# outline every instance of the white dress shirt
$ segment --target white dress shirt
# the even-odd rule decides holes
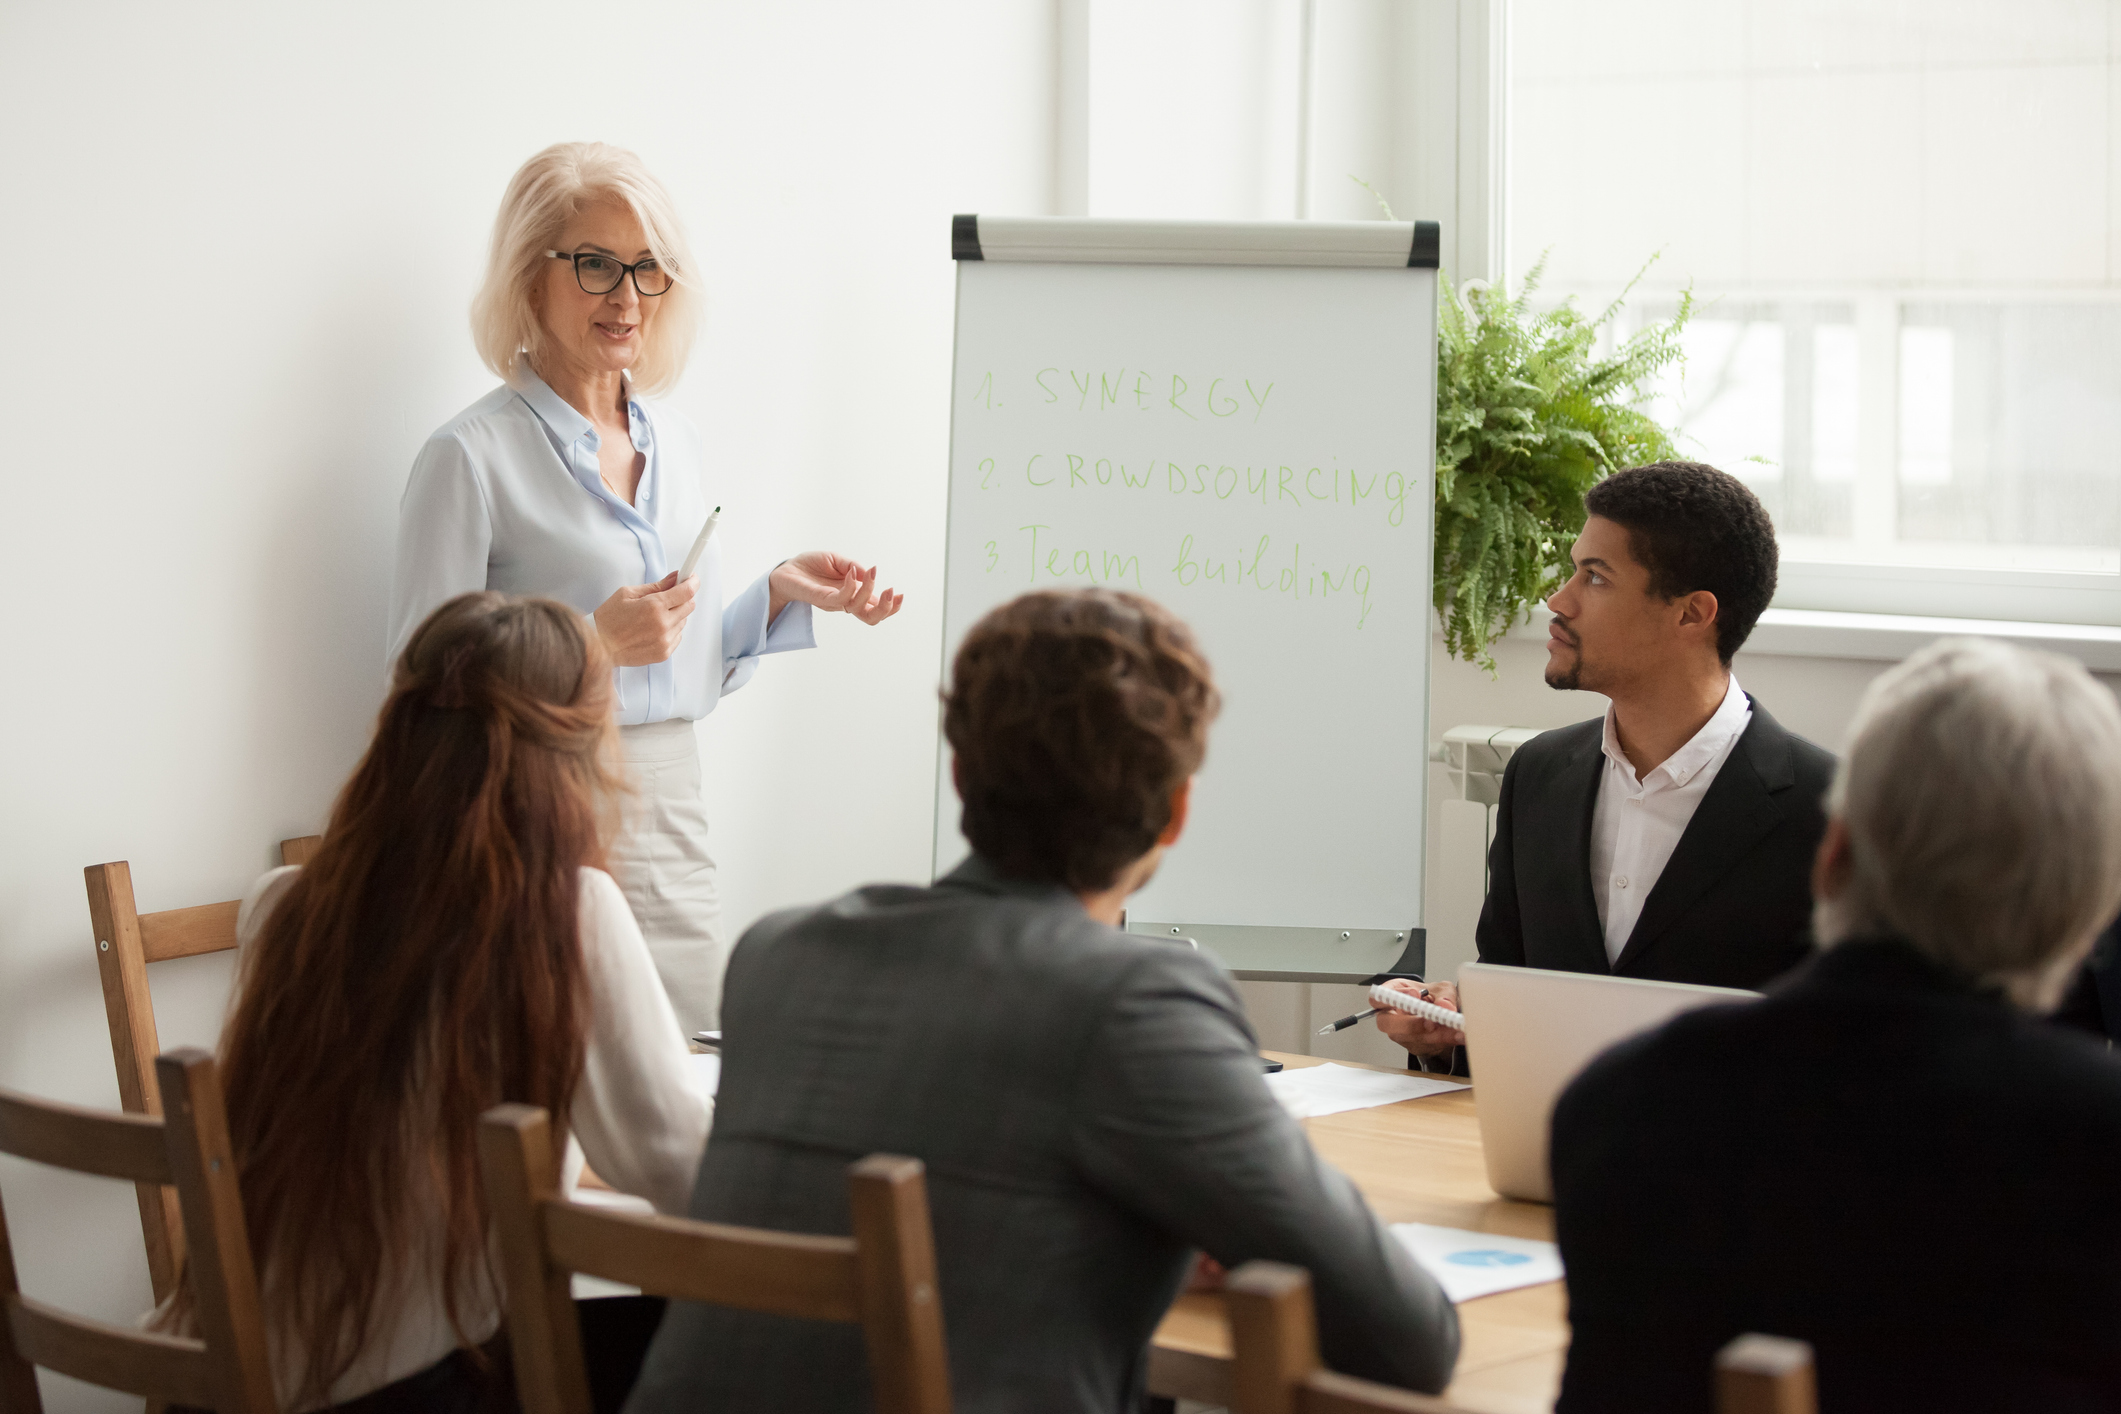
[[[646,1199],[662,1214],[685,1214],[715,1109],[695,1069],[648,948],[621,891],[608,873],[584,867],[578,892],[579,937],[587,976],[589,1009],[584,1067],[566,1121],[594,1172],[618,1191]],[[413,1213],[412,1248],[386,1276],[370,1340],[329,1393],[336,1404],[425,1369],[458,1346],[445,1306],[439,1267],[442,1234],[440,1201],[416,1167],[404,1177]],[[259,928],[300,870],[290,866],[263,875],[241,906],[238,919],[239,977]],[[468,1337],[482,1343],[499,1329],[504,1311],[499,1294],[479,1283],[459,1304]],[[267,1330],[280,1401],[287,1408],[301,1364],[279,1330]],[[265,1311],[284,1310],[269,1262],[261,1275]],[[570,1189],[582,1165],[573,1160],[563,1178]]]
[[[655,582],[680,565],[711,508],[703,481],[705,458],[699,433],[683,416],[633,398],[628,405],[631,439],[647,461],[632,506],[615,496],[601,479],[598,435],[590,422],[526,367],[432,435],[416,460],[401,503],[390,617],[388,663],[394,665],[415,628],[438,606],[461,593],[484,589],[551,596],[589,616],[620,587]],[[769,627],[770,589],[766,575],[723,605],[720,543],[723,526],[700,561],[696,604],[676,653],[664,663],[615,669],[618,722],[627,726],[708,715],[721,696],[744,685],[764,654],[814,646],[811,606],[792,602]]]
[[[1612,706],[1604,720],[1603,750],[1605,761],[1593,817],[1589,855],[1589,870],[1609,962],[1617,961],[1635,927],[1644,905],[1705,794],[1750,722],[1752,705],[1732,674],[1724,698],[1706,724],[1684,745],[1640,780],[1619,743]]]

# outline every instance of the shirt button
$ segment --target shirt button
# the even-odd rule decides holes
[[[1624,889],[1630,885],[1627,876],[1619,876],[1614,880],[1617,886]]]
[[[1639,797],[1628,797],[1628,803],[1639,806],[1643,800]]]

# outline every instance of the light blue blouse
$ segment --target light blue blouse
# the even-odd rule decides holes
[[[633,506],[614,496],[600,479],[598,434],[584,417],[526,368],[433,434],[416,459],[401,505],[390,614],[388,663],[394,664],[413,632],[432,610],[460,593],[482,589],[552,596],[588,616],[622,586],[655,582],[680,564],[708,514],[703,447],[697,430],[679,413],[628,400],[632,445],[647,458]],[[769,577],[763,576],[724,605],[719,530],[698,566],[698,598],[675,655],[662,663],[615,669],[621,725],[703,717],[750,678],[763,654],[814,647],[811,606],[791,602],[769,627]]]

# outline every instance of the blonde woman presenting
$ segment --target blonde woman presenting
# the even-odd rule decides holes
[[[621,742],[635,791],[609,861],[645,936],[683,1028],[716,1027],[726,954],[693,723],[748,680],[764,655],[814,646],[812,611],[846,612],[874,626],[898,611],[903,596],[876,588],[876,570],[825,550],[796,555],[724,601],[718,534],[688,579],[677,572],[713,505],[732,497],[710,492],[700,433],[681,414],[646,399],[678,381],[695,336],[701,280],[668,194],[633,153],[599,143],[561,143],[533,156],[511,180],[495,223],[487,270],[471,314],[481,359],[505,381],[430,437],[416,460],[401,505],[390,619],[390,662],[433,608],[463,592],[485,589],[555,597],[588,617],[613,662]]]

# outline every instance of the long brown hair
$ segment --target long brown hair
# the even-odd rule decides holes
[[[451,599],[418,628],[401,658],[372,743],[336,803],[321,850],[288,887],[249,946],[240,993],[222,1040],[228,1109],[252,1248],[269,1279],[275,1328],[302,1371],[298,1404],[322,1401],[375,1335],[385,1274],[414,1272],[412,1179],[424,1173],[446,1212],[441,1268],[446,1313],[466,1344],[460,1301],[492,1276],[474,1139],[478,1114],[500,1101],[522,1101],[564,1116],[584,1065],[587,1001],[577,916],[578,869],[603,865],[608,806],[616,797],[609,660],[579,614],[555,601],[482,592]]]

